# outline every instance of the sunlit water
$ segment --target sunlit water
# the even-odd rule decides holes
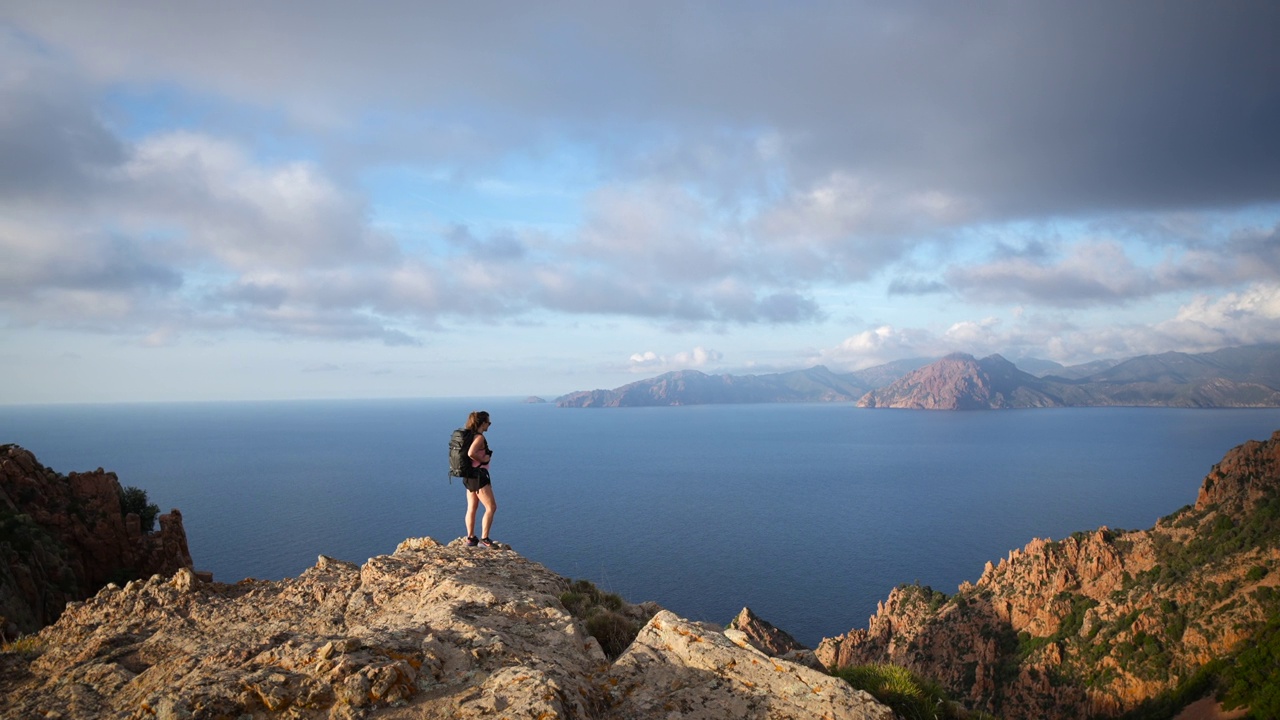
[[[821,639],[861,627],[893,586],[914,580],[947,592],[980,575],[983,565],[1038,537],[1059,537],[1100,526],[1143,528],[1194,500],[1200,481],[1227,450],[1249,439],[1265,439],[1280,426],[1280,410],[1067,409],[977,412],[864,410],[841,404],[717,406],[583,410],[490,399],[78,406],[0,406],[0,442],[20,443],[57,472],[112,469],[124,485],[141,486],[162,509],[181,508],[195,564],[224,581],[295,576],[324,554],[356,562],[391,551],[405,537],[429,535],[445,542],[463,534],[464,489],[446,478],[448,436],[472,408],[493,413],[494,487],[500,506],[492,536],[563,576],[585,578],[634,602],[652,600],[688,618],[725,623],[745,605],[812,647]]]

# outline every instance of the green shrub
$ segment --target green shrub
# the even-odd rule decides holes
[[[1248,571],[1245,577],[1246,580],[1250,582],[1256,582],[1264,578],[1268,573],[1268,569],[1264,566],[1255,566]]]
[[[906,668],[887,664],[874,665],[852,666],[836,669],[832,675],[845,680],[854,688],[865,691],[893,710],[896,716],[908,720],[959,720],[964,718],[978,719],[986,715],[971,713],[949,698],[939,685],[922,678]]]
[[[639,627],[633,622],[624,616],[614,611],[606,609],[601,609],[586,619],[585,626],[588,633],[600,643],[602,649],[609,658],[616,658],[622,654],[635,638],[638,633]]]
[[[1250,641],[1232,663],[1223,670],[1222,677],[1224,691],[1220,698],[1227,710],[1248,706],[1251,718],[1280,718],[1280,617],[1273,617],[1263,630]]]
[[[122,515],[126,516],[131,513],[136,514],[141,522],[141,528],[144,533],[148,533],[154,530],[156,518],[159,513],[159,507],[153,503],[149,503],[146,491],[136,487],[129,486],[122,489],[120,496],[120,500]]]
[[[641,625],[624,614],[625,603],[619,595],[602,591],[589,581],[577,580],[572,582],[568,590],[562,593],[559,598],[566,611],[583,622],[587,632],[599,642],[602,649],[612,661],[622,654],[639,633]]]

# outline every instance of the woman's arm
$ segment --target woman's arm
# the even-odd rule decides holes
[[[483,465],[487,463],[491,457],[491,453],[487,452],[487,443],[483,434],[477,433],[468,451],[468,456],[478,465]]]

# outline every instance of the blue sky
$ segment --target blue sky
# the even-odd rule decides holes
[[[742,375],[825,365],[839,372],[955,351],[1075,363],[1169,351],[1198,352],[1280,339],[1280,5],[1273,3],[585,2],[353,3],[38,2],[0,2],[0,377],[0,403],[543,395],[614,386],[680,368]]]

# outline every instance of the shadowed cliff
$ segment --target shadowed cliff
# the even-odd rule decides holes
[[[32,453],[16,445],[0,445],[0,562],[0,637],[11,637],[35,631],[57,619],[68,601],[85,599],[112,580],[121,582],[158,573],[168,575],[181,568],[193,567],[180,512],[176,509],[159,517],[159,531],[145,532],[138,514],[125,512],[122,500],[126,495],[115,474],[101,470],[63,475],[41,465]]]

